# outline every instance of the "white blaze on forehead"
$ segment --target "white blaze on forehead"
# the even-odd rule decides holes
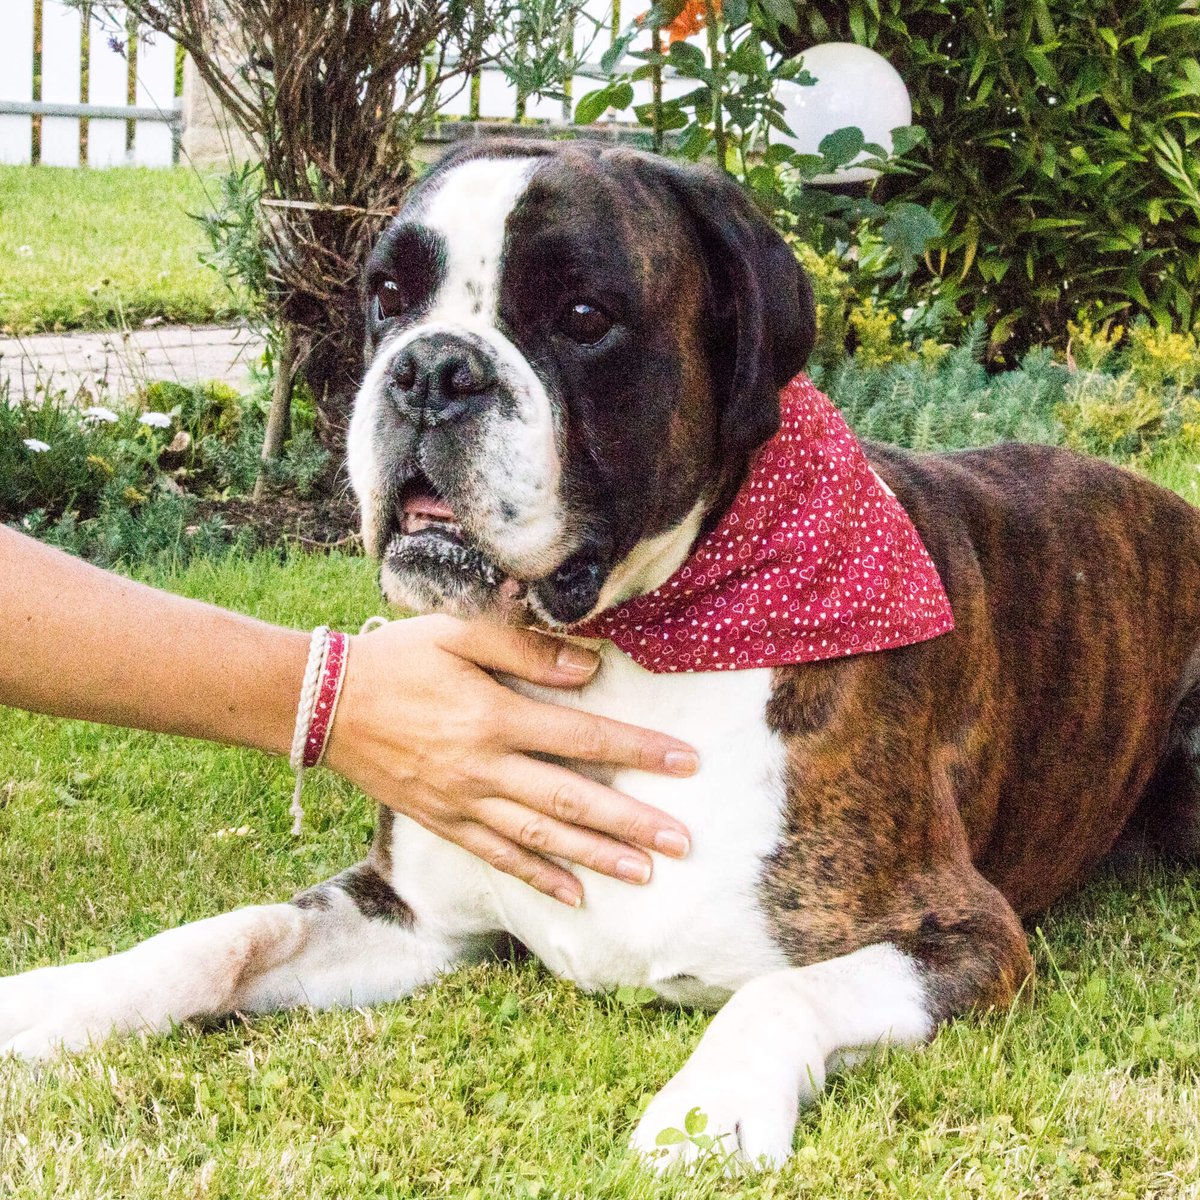
[[[546,160],[530,157],[477,158],[447,171],[425,203],[419,221],[442,236],[445,254],[445,277],[433,300],[430,320],[482,318],[493,321],[497,318],[501,269],[507,219],[524,193],[534,172]]]

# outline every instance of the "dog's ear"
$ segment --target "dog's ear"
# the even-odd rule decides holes
[[[792,250],[732,177],[715,169],[677,164],[650,157],[644,161],[672,193],[691,222],[705,261],[709,288],[710,358],[721,406],[721,442],[729,461],[750,454],[777,431],[779,419],[778,391],[808,362],[817,329],[812,289]]]

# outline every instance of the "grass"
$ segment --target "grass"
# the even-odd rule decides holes
[[[205,244],[201,228],[188,214],[211,209],[204,178],[185,167],[165,169],[125,168],[102,170],[0,166],[0,329],[13,333],[136,326],[151,316],[174,322],[212,322],[230,317],[237,306],[229,290],[215,272],[203,266],[197,257]]]
[[[648,1200],[652,1197],[1101,1197],[1200,1197],[1200,874],[1153,869],[1122,880],[1106,875],[1051,911],[1031,934],[1040,979],[1029,1003],[1006,1015],[953,1023],[921,1052],[884,1055],[839,1079],[798,1128],[796,1159],[783,1174],[726,1181],[711,1173],[663,1184],[639,1172],[623,1150],[642,1106],[685,1058],[706,1023],[703,1015],[582,995],[529,961],[467,968],[407,1001],[363,1011],[281,1014],[143,1041],[115,1042],[39,1070],[0,1063],[0,1196],[253,1198],[416,1197]],[[120,950],[164,927],[256,900],[282,898],[358,859],[373,821],[367,802],[333,778],[313,776],[303,839],[288,835],[289,774],[284,763],[236,750],[5,712],[0,752],[0,973]],[[379,606],[370,566],[359,558],[260,556],[151,577],[162,585],[283,622],[354,627]]]

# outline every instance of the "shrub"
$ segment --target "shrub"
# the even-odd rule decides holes
[[[907,199],[887,200],[878,189],[870,194],[839,194],[811,184],[814,179],[864,159],[884,173],[914,169],[906,157],[926,136],[918,126],[892,130],[893,161],[882,146],[866,142],[859,128],[839,129],[821,140],[818,154],[801,154],[780,137],[790,132],[775,87],[780,81],[812,82],[796,60],[766,53],[764,45],[798,20],[795,8],[787,3],[755,3],[750,0],[661,0],[633,21],[601,61],[610,74],[605,83],[578,100],[575,121],[587,124],[609,109],[628,109],[650,132],[651,145],[662,152],[695,161],[707,158],[736,178],[795,245],[810,247],[818,257],[809,265],[829,283],[824,354],[829,362],[840,355],[838,309],[833,293],[847,285],[860,296],[905,297],[898,307],[909,306],[910,280],[921,254],[942,229],[929,210]],[[678,95],[663,96],[663,78],[666,71],[694,86]],[[635,83],[649,80],[652,100],[635,106]],[[707,34],[705,50],[684,38],[701,29]],[[617,70],[624,52],[639,65],[628,71]],[[649,34],[650,47],[631,49]]]
[[[80,405],[55,395],[13,404],[0,392],[0,519],[104,565],[124,565],[168,556],[180,560],[255,541],[253,530],[230,531],[217,516],[200,517],[200,503],[247,493],[257,477],[264,419],[261,394],[244,397],[221,383],[190,387],[172,383],[149,384],[128,406]],[[295,431],[282,457],[269,465],[268,481],[307,496],[322,472],[329,455],[314,442],[309,404],[306,424]]]
[[[1091,0],[1016,0],[1003,6],[966,0],[816,0],[798,8],[799,30],[782,29],[780,41],[793,51],[826,40],[852,40],[872,46],[895,65],[911,88],[915,119],[930,132],[927,146],[912,151],[932,169],[887,181],[892,196],[927,205],[948,232],[926,257],[926,278],[943,284],[964,314],[988,320],[994,346],[1011,337],[1014,354],[1036,341],[1060,341],[1069,317],[1085,307],[1104,317],[1146,314],[1163,327],[1190,329],[1200,316],[1200,160],[1195,151],[1200,132],[1200,17],[1186,0],[1142,0],[1099,6]]]
[[[1073,342],[1080,356],[1073,368],[1055,360],[1048,349],[1033,349],[1015,369],[996,374],[985,369],[986,333],[979,322],[956,348],[914,351],[896,342],[890,359],[876,351],[855,354],[830,367],[814,366],[813,373],[860,436],[926,451],[953,450],[1012,440],[1064,445],[1121,463],[1143,465],[1200,453],[1200,349],[1194,336],[1167,336],[1144,320],[1134,325],[1120,349],[1113,346],[1117,330],[1076,324]]]

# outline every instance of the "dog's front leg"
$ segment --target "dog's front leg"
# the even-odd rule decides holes
[[[1020,921],[998,894],[978,876],[979,909],[897,915],[895,941],[877,942],[840,957],[759,977],[741,988],[718,1013],[687,1063],[649,1105],[633,1136],[633,1148],[659,1169],[685,1164],[713,1151],[734,1166],[781,1166],[790,1156],[799,1107],[813,1101],[823,1088],[828,1071],[883,1044],[914,1045],[929,1038],[940,1021],[974,1008],[1009,1003],[1032,967]],[[948,880],[945,894],[963,893]],[[692,1136],[685,1136],[692,1111]],[[663,1129],[679,1130],[661,1139]]]
[[[179,1022],[240,1011],[259,1012],[294,1006],[330,1007],[366,1004],[401,997],[487,945],[485,939],[438,935],[426,928],[366,863],[287,903],[248,907],[161,933],[127,951],[101,960],[40,969],[0,980],[0,1052],[33,1059],[46,1057],[60,1048],[75,1050],[115,1033],[162,1032]]]

